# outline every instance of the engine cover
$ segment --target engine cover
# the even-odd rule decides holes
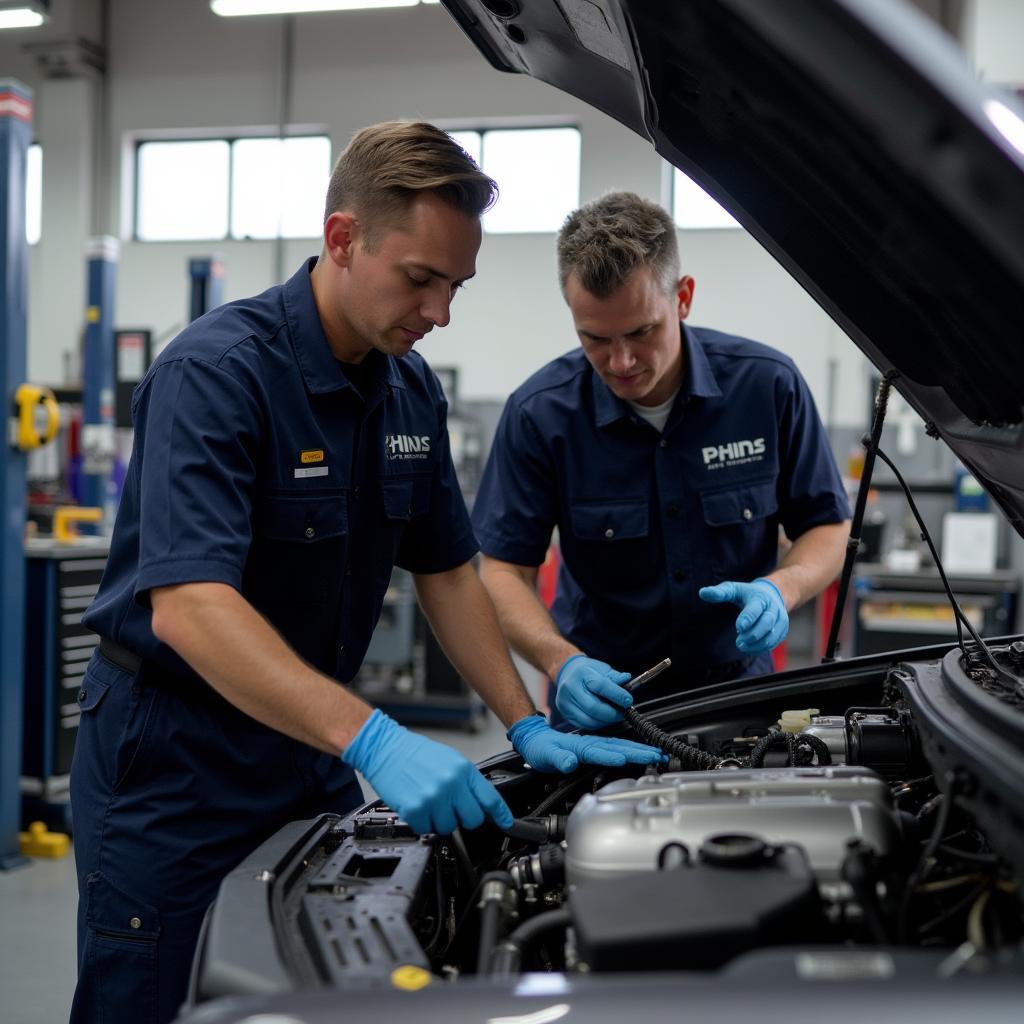
[[[694,855],[708,837],[716,834],[738,832],[755,835],[770,843],[795,843],[804,848],[818,884],[837,881],[848,841],[858,839],[884,857],[899,841],[899,826],[886,782],[873,771],[855,766],[818,767],[670,773],[633,780],[618,780],[581,799],[568,818],[566,836],[566,878],[570,884],[616,877],[629,872],[656,870],[659,853],[667,843],[681,843]]]

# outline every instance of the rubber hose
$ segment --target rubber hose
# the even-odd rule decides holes
[[[549,838],[548,829],[545,823],[541,821],[533,821],[525,819],[514,819],[512,824],[505,832],[514,838],[541,844],[548,842]]]
[[[518,975],[524,951],[546,932],[568,927],[571,922],[571,915],[569,910],[561,908],[540,913],[522,924],[495,950],[491,965],[491,974],[498,977],[510,977]]]
[[[485,890],[490,882],[498,882],[502,887],[502,898],[488,898],[482,909],[477,966],[476,970],[479,975],[487,972],[497,939],[504,914],[503,900],[505,894],[515,886],[512,876],[506,872],[494,871],[484,875],[480,883],[481,890]]]

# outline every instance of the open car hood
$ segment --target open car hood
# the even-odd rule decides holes
[[[657,151],[711,193],[806,289],[883,373],[897,372],[896,388],[987,488],[1019,534],[1024,535],[1024,462],[1021,458],[1024,372],[1024,117],[1013,99],[976,81],[955,44],[922,14],[889,0],[441,0],[480,51],[499,70],[530,75],[584,100],[651,141]]]

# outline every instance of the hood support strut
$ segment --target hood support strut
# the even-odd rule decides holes
[[[892,385],[899,375],[897,371],[891,370],[882,377],[876,397],[874,415],[870,433],[863,436],[862,443],[867,450],[859,486],[834,613],[831,624],[827,647],[821,663],[835,662],[840,628],[855,561],[861,541],[861,532],[878,446],[880,441]]]

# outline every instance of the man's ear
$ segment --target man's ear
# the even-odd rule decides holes
[[[689,313],[692,305],[695,288],[695,279],[689,276],[684,276],[679,281],[676,288],[677,304],[677,309],[679,320],[685,320]]]
[[[359,243],[360,233],[360,225],[353,214],[343,211],[333,212],[327,219],[324,228],[324,251],[337,266],[346,268],[350,266],[353,252]]]

